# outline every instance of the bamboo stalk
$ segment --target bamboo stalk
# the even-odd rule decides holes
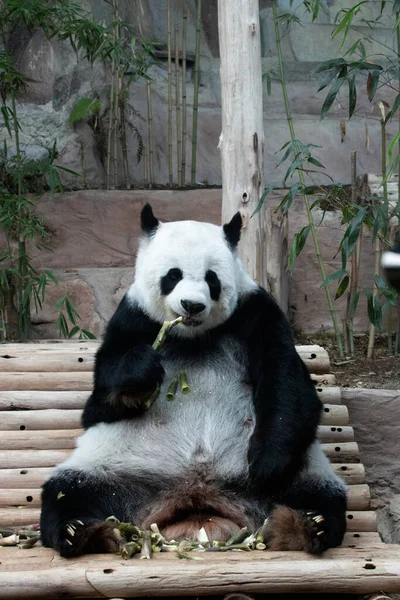
[[[197,145],[197,136],[198,114],[199,77],[200,71],[200,47],[201,25],[201,0],[197,0],[197,9],[196,32],[196,44],[195,59],[194,82],[193,118],[192,131],[192,146],[191,169],[191,186],[195,185],[196,181],[196,167]]]
[[[375,279],[380,273],[381,251],[381,242],[380,233],[385,240],[388,228],[388,200],[387,189],[386,172],[387,168],[386,161],[386,137],[385,114],[385,109],[383,104],[381,101],[379,104],[382,116],[381,121],[381,160],[383,184],[383,200],[385,208],[386,218],[385,230],[378,231],[375,242],[375,257],[374,278],[373,292],[372,296],[374,305],[379,291]],[[369,332],[369,336],[367,354],[368,359],[372,358],[375,338],[375,327],[371,322]]]
[[[281,44],[280,39],[278,17],[277,13],[276,2],[272,2],[273,15],[280,74],[281,83],[288,125],[292,142],[296,140],[294,125],[286,85]],[[308,220],[311,230],[312,239],[314,244],[315,252],[321,275],[322,282],[326,280],[326,272],[324,263],[321,254],[314,220],[309,201],[306,195],[301,195],[306,208]],[[344,356],[342,341],[336,313],[333,303],[331,293],[328,286],[325,286],[325,291],[331,317],[336,337],[340,357]],[[300,170],[298,173],[303,190],[305,188],[304,173]]]
[[[354,356],[354,316],[355,312],[354,308],[355,300],[358,288],[359,274],[359,246],[358,241],[361,235],[361,228],[358,240],[351,257],[351,266],[350,289],[347,297],[346,320],[346,326],[349,342],[349,348],[351,356]],[[353,206],[356,204],[357,198],[357,154],[354,150],[351,154],[351,202]]]
[[[146,188],[149,184],[149,164],[148,152],[147,148],[144,148],[144,184]]]
[[[181,179],[182,186],[185,186],[186,182],[186,139],[187,133],[186,129],[187,125],[187,109],[186,102],[187,104],[186,81],[186,50],[187,28],[187,8],[185,2],[183,10],[182,41],[182,156]]]
[[[169,184],[171,188],[173,184],[173,165],[172,142],[172,67],[171,44],[171,9],[170,0],[167,0],[167,35],[168,57],[168,156],[169,178]]]
[[[147,100],[148,122],[148,138],[149,160],[149,184],[151,189],[154,182],[153,167],[154,169],[153,146],[153,124],[152,109],[151,86],[152,81],[147,80]]]
[[[119,115],[120,93],[120,65],[117,63],[115,72],[116,84],[115,94],[114,113],[114,182],[114,187],[118,189],[118,135]],[[115,42],[119,42],[120,34],[118,4],[118,0],[113,0],[113,12],[115,23],[114,30]]]
[[[131,187],[129,179],[128,153],[126,133],[126,123],[125,106],[124,101],[120,101],[120,132],[121,148],[123,159],[123,163],[125,186],[126,189],[130,189]]]
[[[107,149],[107,165],[106,169],[107,183],[107,189],[111,189],[111,157],[112,135],[113,130],[114,108],[114,77],[115,65],[114,60],[112,61],[111,76],[110,92],[109,105],[109,121],[108,126]]]
[[[175,99],[176,121],[176,129],[177,151],[177,157],[178,187],[181,187],[182,183],[182,139],[181,135],[180,94],[179,71],[179,50],[178,39],[179,29],[177,24],[175,24],[174,32],[175,52]]]

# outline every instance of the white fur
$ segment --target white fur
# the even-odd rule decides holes
[[[71,468],[85,471],[99,476],[106,470],[116,473],[137,475],[151,472],[154,476],[176,477],[184,475],[185,471],[200,463],[206,464],[214,476],[223,479],[247,476],[247,451],[250,437],[254,428],[254,414],[251,387],[243,382],[246,370],[245,363],[237,344],[228,340],[223,341],[224,347],[216,357],[200,365],[185,368],[191,391],[184,396],[178,389],[175,399],[171,401],[166,400],[165,395],[172,379],[178,374],[183,366],[176,361],[163,356],[163,363],[166,373],[159,397],[148,412],[141,417],[109,424],[102,423],[92,427],[79,438],[77,448],[67,460],[56,468],[55,473]]]
[[[307,466],[299,475],[300,479],[306,477],[317,482],[319,486],[329,486],[329,489],[345,492],[346,486],[342,480],[334,471],[331,464],[323,451],[319,441],[315,441],[309,448],[307,454]]]
[[[201,324],[195,327],[182,324],[175,328],[174,332],[183,335],[197,335],[226,321],[235,310],[239,296],[256,288],[256,284],[244,270],[238,256],[231,251],[225,239],[223,229],[213,224],[190,221],[182,221],[170,223],[160,224],[153,236],[147,237],[141,241],[136,262],[135,279],[128,293],[128,298],[139,305],[151,318],[160,323],[186,314],[181,305],[181,299],[204,304],[206,308],[195,318],[200,320]],[[161,279],[171,268],[179,268],[183,274],[183,278],[167,296],[162,296],[160,286]],[[205,277],[207,270],[213,270],[217,275],[221,283],[221,294],[218,301],[212,301]]]

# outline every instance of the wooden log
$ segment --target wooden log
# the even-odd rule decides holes
[[[321,425],[339,426],[344,425],[348,425],[349,421],[349,413],[346,405],[328,405],[324,404],[321,416]]]
[[[375,511],[348,511],[346,520],[347,526],[347,531],[377,531],[377,517]]]
[[[39,507],[41,503],[40,500],[40,488],[33,488],[24,488],[0,489],[0,507],[24,506],[25,507]],[[370,506],[370,493],[368,485],[362,484],[364,485],[358,485],[350,486],[348,490],[348,510],[351,511],[368,510]],[[2,481],[1,483],[2,487],[4,484]]]
[[[333,405],[337,405],[342,403],[342,397],[341,390],[338,386],[330,387],[322,387],[316,386],[316,390],[322,402],[328,404]]]
[[[62,429],[78,429],[82,426],[80,421],[82,410],[71,410],[45,409],[38,411],[8,411],[0,412],[0,430],[39,430]]]
[[[352,427],[348,426],[338,426],[340,427],[323,425],[318,427],[318,438],[320,442],[325,443],[348,442],[354,441],[354,431]]]
[[[49,430],[27,430],[19,431],[3,431],[0,437],[0,450],[5,450],[10,449],[17,450],[38,449],[42,450],[61,449],[68,449],[75,448],[76,444],[75,441],[78,436],[82,434],[83,430],[79,429]]]
[[[341,547],[354,548],[365,548],[370,550],[373,548],[378,548],[387,546],[382,540],[378,532],[346,532],[342,543]]]
[[[115,597],[147,597],[162,596],[177,597],[190,595],[197,596],[212,596],[230,593],[247,593],[252,594],[281,593],[283,598],[290,593],[303,593],[324,592],[328,581],[330,594],[357,594],[382,589],[392,592],[398,592],[399,554],[398,546],[390,547],[378,546],[372,552],[365,548],[351,549],[344,547],[331,550],[320,558],[293,552],[236,553],[228,558],[224,553],[197,554],[201,560],[181,561],[169,554],[158,554],[150,561],[142,561],[137,558],[123,562],[120,557],[109,555],[91,555],[78,559],[61,560],[54,550],[43,548],[29,550],[7,549],[3,552],[2,595],[4,600],[71,598]],[[16,568],[18,561],[28,563],[23,572]],[[7,559],[10,555],[15,557],[14,561]]]
[[[0,391],[0,411],[9,410],[28,410],[59,409],[82,409],[89,395],[89,391]]]
[[[2,487],[9,489],[39,488],[43,483],[44,479],[52,472],[53,467],[41,467],[37,468],[28,468],[0,469],[0,483]]]
[[[16,469],[20,468],[21,470],[33,467],[51,467],[62,462],[71,454],[71,450],[36,450],[32,451],[18,450],[8,450],[4,451],[0,451],[0,469]]]
[[[370,490],[369,486],[365,484],[355,485],[349,486],[348,491],[348,510],[351,511],[369,510],[371,501],[371,497]]]
[[[0,390],[53,390],[57,391],[68,390],[75,390],[79,391],[92,389],[93,379],[93,372],[41,373],[11,372],[2,374],[0,381]]]
[[[303,553],[286,552],[238,553],[228,559],[225,554],[198,554],[199,560],[181,561],[168,555],[158,554],[150,561],[142,561],[136,558],[123,562],[119,557],[104,555],[84,557],[79,560],[71,559],[67,562],[59,562],[55,551],[39,549],[43,554],[43,563],[34,570],[27,568],[17,576],[14,570],[4,570],[1,579],[4,600],[18,600],[22,598],[48,600],[59,598],[130,597],[179,596],[214,596],[232,593],[267,594],[323,593],[329,583],[329,594],[359,594],[382,589],[389,593],[399,591],[399,548],[378,547],[368,554],[367,548],[351,549],[342,547],[330,551],[318,560]],[[23,556],[30,551],[26,550],[19,560],[24,560]]]
[[[0,411],[13,410],[26,410],[61,409],[82,409],[90,394],[88,391],[36,391],[19,390],[15,391],[0,391]],[[330,405],[340,404],[341,400],[341,392],[339,387],[318,388],[318,393],[323,403]]]
[[[19,411],[15,410],[5,411],[0,411],[0,430],[35,429],[41,429],[45,430],[56,429],[76,429],[80,428],[80,422],[81,410],[75,409],[68,410],[60,409],[49,409],[38,410],[25,410]],[[334,427],[340,427],[347,424],[349,420],[348,410],[346,406],[342,405],[324,405],[321,420],[322,425]]]
[[[361,484],[365,482],[365,469],[363,464],[344,464],[336,463],[332,465],[333,470],[349,485],[357,484]]]
[[[37,353],[33,352],[17,357],[9,355],[0,355],[0,372],[54,372],[58,373],[63,372],[70,372],[93,371],[94,365],[94,353],[80,352],[72,352],[63,352],[51,353],[45,352]],[[10,356],[10,358],[4,358],[4,356]]]
[[[318,345],[301,345],[295,347],[300,357],[303,361],[307,367],[310,373],[319,374],[329,373],[330,369],[330,364],[328,352],[325,349]]]
[[[93,376],[92,372],[81,371],[83,372],[44,373],[36,373],[14,372],[4,373],[0,379],[0,390],[6,391],[27,390],[52,390],[57,391],[70,390],[83,391],[92,389],[93,380]],[[330,386],[334,386],[336,382],[335,376],[330,374],[322,375],[317,375],[311,374],[311,378],[318,387]]]
[[[4,528],[9,527],[18,526],[25,526],[38,524],[40,520],[40,508],[18,508],[12,507],[10,508],[2,508],[0,512],[0,526]]]
[[[36,508],[41,506],[41,497],[40,499],[41,489],[0,489],[0,517],[1,519],[2,508],[5,507],[21,507],[19,506]]]
[[[336,384],[336,379],[335,375],[331,374],[311,374],[311,378],[317,388],[329,387],[337,385]]]
[[[342,442],[339,444],[323,444],[321,445],[324,452],[331,462],[335,463],[339,462],[348,463],[346,462],[353,463],[360,461],[358,444],[354,442]]]

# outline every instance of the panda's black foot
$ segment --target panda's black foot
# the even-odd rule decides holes
[[[113,523],[103,521],[86,523],[81,520],[75,519],[67,522],[62,525],[59,532],[58,550],[63,558],[70,558],[89,553],[110,553],[118,551],[121,537],[118,533]]]
[[[284,550],[293,551],[303,551],[315,554],[320,554],[328,547],[327,538],[327,533],[325,529],[326,522],[324,516],[314,511],[305,511],[295,510],[286,506],[281,505],[276,507],[272,512],[268,521],[266,536],[266,542],[268,549],[278,551]]]

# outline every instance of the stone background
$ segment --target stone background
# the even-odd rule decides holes
[[[350,175],[350,154],[352,150],[358,151],[358,173],[376,172],[379,168],[380,131],[378,101],[393,102],[395,93],[386,86],[380,88],[373,102],[367,101],[364,76],[358,76],[358,111],[346,125],[346,135],[342,144],[340,134],[340,120],[348,117],[347,89],[342,88],[327,118],[320,122],[318,117],[327,90],[317,93],[320,80],[309,75],[318,62],[337,56],[338,40],[330,41],[336,14],[349,4],[348,0],[327,0],[315,23],[304,11],[302,0],[278,0],[280,14],[295,12],[302,20],[303,25],[296,25],[289,30],[282,29],[282,42],[289,94],[298,139],[322,146],[314,149],[314,154],[327,166],[329,175],[337,181],[348,182]],[[89,188],[102,188],[105,183],[104,165],[99,146],[88,124],[82,123],[73,128],[67,122],[73,104],[79,98],[99,94],[104,112],[109,94],[109,77],[102,65],[97,64],[92,67],[81,57],[77,56],[67,42],[45,40],[41,32],[15,35],[12,41],[19,68],[33,81],[19,108],[23,144],[34,152],[51,145],[56,138],[60,154],[59,163],[78,172],[85,170]],[[197,183],[221,184],[219,153],[217,149],[221,121],[217,13],[216,0],[204,0],[202,4],[201,47],[197,172]],[[154,172],[156,182],[163,185],[168,181],[167,130],[166,0],[119,0],[120,16],[135,24],[143,38],[160,42],[159,63],[151,68],[155,159]],[[286,167],[276,167],[279,157],[276,153],[289,137],[280,84],[274,80],[270,97],[265,86],[264,103],[264,119],[266,139],[265,158],[265,179],[267,183],[281,184]],[[172,0],[172,26],[182,24],[182,9],[185,2],[188,12],[188,58],[187,81],[188,113],[187,173],[190,173],[190,160],[196,6],[194,0]],[[270,4],[268,0],[260,0],[260,14],[262,37],[263,72],[278,68]],[[131,85],[129,102],[138,115],[133,119],[147,146],[147,120],[146,87],[143,81]],[[394,43],[390,20],[381,19],[373,35],[378,41],[365,44],[367,53],[381,62],[382,42],[392,48]],[[137,184],[144,180],[144,164],[136,161],[137,141],[130,132],[128,142],[131,181]],[[79,0],[99,21],[109,19],[110,6],[102,0]],[[358,33],[350,32],[344,51],[362,34],[372,34],[367,24],[358,20]],[[366,19],[377,13],[379,3],[370,2],[361,15]],[[82,180],[66,176],[66,183],[71,187],[82,187]],[[389,125],[389,139],[396,129],[394,123]],[[0,137],[7,134],[0,126]],[[84,159],[80,158],[82,144]]]

